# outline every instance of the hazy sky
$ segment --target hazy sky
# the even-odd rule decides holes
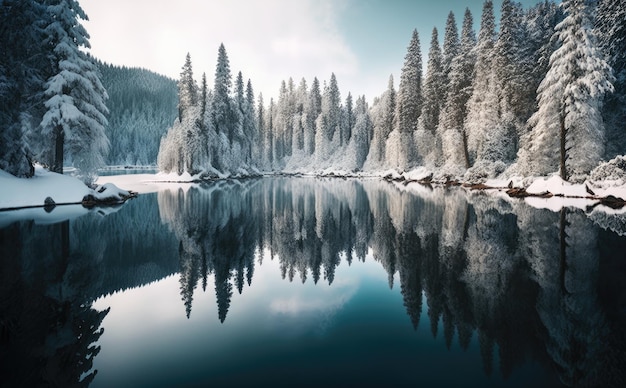
[[[79,0],[90,20],[83,23],[91,37],[92,54],[108,63],[141,67],[178,79],[187,51],[191,54],[194,75],[198,82],[205,71],[211,88],[219,44],[224,43],[229,57],[233,80],[239,70],[246,80],[251,79],[256,96],[262,92],[266,101],[277,96],[281,81],[292,77],[297,85],[304,76],[309,86],[316,75],[322,84],[335,72],[343,100],[351,91],[354,97],[365,94],[369,103],[386,89],[389,75],[393,73],[397,89],[401,69],[413,29],[417,29],[421,43],[425,70],[432,29],[437,26],[441,45],[447,16],[451,10],[455,14],[459,31],[466,6],[472,11],[477,30],[479,25],[483,0],[208,0]],[[522,0],[526,8],[541,0]],[[494,0],[494,7],[498,15],[502,0]]]

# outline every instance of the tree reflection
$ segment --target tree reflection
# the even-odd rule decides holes
[[[0,230],[0,336],[0,366],[2,370],[0,380],[2,386],[88,386],[98,371],[92,370],[94,357],[99,353],[100,347],[95,345],[104,330],[99,327],[109,310],[95,311],[84,298],[87,284],[93,279],[96,272],[89,268],[89,260],[72,248],[70,222],[66,221],[55,225],[36,226],[29,222],[15,224]]]
[[[233,291],[243,292],[245,284],[251,285],[256,256],[260,263],[263,251],[279,262],[282,279],[333,283],[340,261],[364,260],[369,254],[386,271],[390,288],[394,287],[394,276],[399,275],[400,289],[411,326],[418,328],[426,299],[428,319],[433,337],[442,334],[449,349],[456,340],[462,349],[467,349],[474,336],[480,346],[485,373],[491,374],[496,367],[505,378],[530,358],[539,360],[550,369],[556,369],[563,383],[570,385],[593,385],[608,378],[624,380],[623,372],[616,365],[624,365],[623,316],[609,318],[598,298],[600,256],[598,248],[598,221],[578,211],[555,212],[533,209],[519,202],[509,202],[482,195],[468,195],[465,191],[440,189],[418,194],[390,184],[374,181],[338,180],[321,182],[313,179],[267,179],[235,183],[225,183],[176,192],[164,191],[158,194],[161,215],[180,240],[181,292],[189,315],[194,290],[201,279],[205,289],[207,276],[213,273],[220,321],[225,321]]]
[[[290,282],[336,283],[338,266],[371,259],[380,265],[391,288],[399,289],[407,315],[407,324],[418,330],[421,324],[436,337],[441,336],[447,347],[469,348],[472,340],[479,345],[485,374],[501,373],[505,378],[531,359],[556,372],[563,383],[572,386],[624,386],[626,295],[622,283],[626,276],[624,224],[620,216],[569,210],[558,212],[530,208],[522,202],[511,202],[462,190],[426,189],[411,192],[406,186],[371,180],[272,179],[216,182],[212,184],[158,192],[156,209],[148,196],[136,199],[128,209],[102,219],[83,218],[60,224],[39,226],[27,221],[0,230],[0,350],[3,385],[87,385],[95,375],[91,365],[100,348],[94,345],[102,334],[101,324],[108,311],[95,311],[89,303],[97,297],[179,273],[182,308],[188,318],[192,315],[195,292],[215,292],[218,320],[226,321],[234,293],[250,292],[256,266],[264,259],[276,260],[283,279]]]

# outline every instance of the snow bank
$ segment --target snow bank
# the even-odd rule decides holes
[[[97,201],[123,201],[131,195],[129,191],[120,189],[113,184],[108,184],[98,187],[94,190],[88,187],[80,180],[74,177],[51,172],[38,165],[35,168],[35,175],[30,178],[19,178],[0,170],[0,209],[5,209],[44,206],[46,204],[81,204],[84,198],[90,196]]]
[[[526,192],[533,194],[539,194],[547,192],[551,193],[555,195],[560,195],[574,197],[586,197],[590,195],[586,190],[583,184],[572,184],[563,180],[557,176],[553,176],[546,178],[538,178],[534,180],[530,186],[526,188]]]
[[[31,178],[25,179],[16,177],[3,171],[0,171],[0,209],[33,206],[43,206],[45,202],[46,198],[50,197],[56,204],[71,203],[80,203],[85,196],[89,194],[93,194],[93,190],[87,187],[81,180],[67,175],[63,175],[51,172],[40,166],[35,166],[35,175]]]

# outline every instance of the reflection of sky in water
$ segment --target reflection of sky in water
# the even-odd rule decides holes
[[[217,307],[213,288],[208,286],[206,292],[196,291],[190,320],[185,318],[184,306],[180,298],[179,275],[174,275],[145,287],[118,293],[98,300],[93,307],[97,309],[112,308],[103,324],[106,333],[100,340],[102,350],[95,362],[95,368],[100,370],[93,386],[105,386],[125,381],[140,367],[157,374],[161,371],[169,376],[175,371],[159,369],[201,355],[207,362],[207,371],[214,365],[219,365],[232,357],[239,358],[238,351],[262,357],[264,347],[271,354],[273,350],[282,353],[290,348],[289,342],[311,337],[323,337],[327,331],[332,329],[336,314],[351,300],[361,287],[377,286],[388,289],[386,275],[371,258],[364,263],[356,261],[350,266],[345,262],[338,267],[335,280],[331,286],[320,281],[316,286],[310,278],[303,285],[299,278],[291,282],[281,279],[278,261],[267,258],[256,268],[252,285],[239,294],[235,290],[226,322],[221,324],[217,317]],[[396,293],[401,305],[401,298],[396,289]],[[210,278],[208,284],[214,284]]]
[[[209,286],[206,291],[196,290],[190,319],[185,318],[185,309],[180,297],[179,275],[175,275],[141,288],[121,292],[98,300],[93,307],[97,309],[112,308],[102,324],[106,331],[98,343],[103,347],[93,365],[99,372],[92,387],[122,386],[165,386],[186,384],[245,385],[271,382],[280,385],[318,385],[335,386],[357,380],[378,384],[414,382],[459,384],[463,381],[485,381],[476,335],[472,339],[469,350],[463,351],[455,342],[449,351],[441,335],[433,339],[427,317],[427,302],[423,303],[422,320],[415,332],[403,306],[399,285],[390,290],[387,275],[369,254],[365,262],[354,260],[350,266],[343,260],[337,269],[335,279],[331,286],[321,280],[316,286],[310,278],[304,284],[297,278],[292,282],[280,278],[279,263],[266,257],[256,268],[252,285],[239,294],[235,289],[227,319],[223,324],[219,322],[213,286]],[[523,386],[529,382],[524,377],[525,372],[538,378],[537,366],[526,366],[516,370],[509,386]],[[491,377],[491,383],[502,383],[501,377]]]
[[[623,350],[623,320],[616,312],[623,311],[623,256],[626,240],[593,225],[612,225],[619,219],[598,219],[577,211],[555,213],[482,196],[465,196],[462,191],[428,191],[425,195],[396,190],[396,186],[377,181],[268,179],[242,182],[226,182],[142,195],[105,218],[92,214],[62,224],[42,225],[26,221],[1,230],[8,244],[1,245],[3,295],[22,295],[31,302],[26,306],[14,303],[19,297],[0,300],[0,334],[4,333],[3,322],[18,322],[25,339],[2,342],[0,349],[19,365],[57,365],[70,354],[91,359],[85,347],[81,354],[59,342],[59,338],[84,346],[98,345],[94,386],[281,386],[387,386],[391,385],[446,386],[555,386],[559,377],[570,383],[584,372],[595,382],[598,376],[623,376],[614,354]],[[90,368],[90,363],[63,362],[70,366],[56,369],[70,377]],[[101,295],[93,307],[110,312],[99,316],[83,303]],[[48,364],[41,362],[41,344],[48,344]],[[8,387],[24,380],[17,374]],[[32,319],[22,309],[43,306],[31,311]],[[23,370],[35,379],[42,373]]]

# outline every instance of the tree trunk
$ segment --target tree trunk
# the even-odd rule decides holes
[[[568,179],[566,169],[566,161],[567,157],[566,140],[567,130],[565,126],[565,118],[561,113],[560,118],[560,176],[565,182]]]
[[[465,168],[470,168],[470,162],[468,146],[467,135],[465,129],[461,129],[462,138],[462,142],[464,157],[465,164]]]
[[[55,146],[54,161],[52,167],[52,171],[63,175],[64,148],[64,131],[62,126],[58,125],[55,129]]]

